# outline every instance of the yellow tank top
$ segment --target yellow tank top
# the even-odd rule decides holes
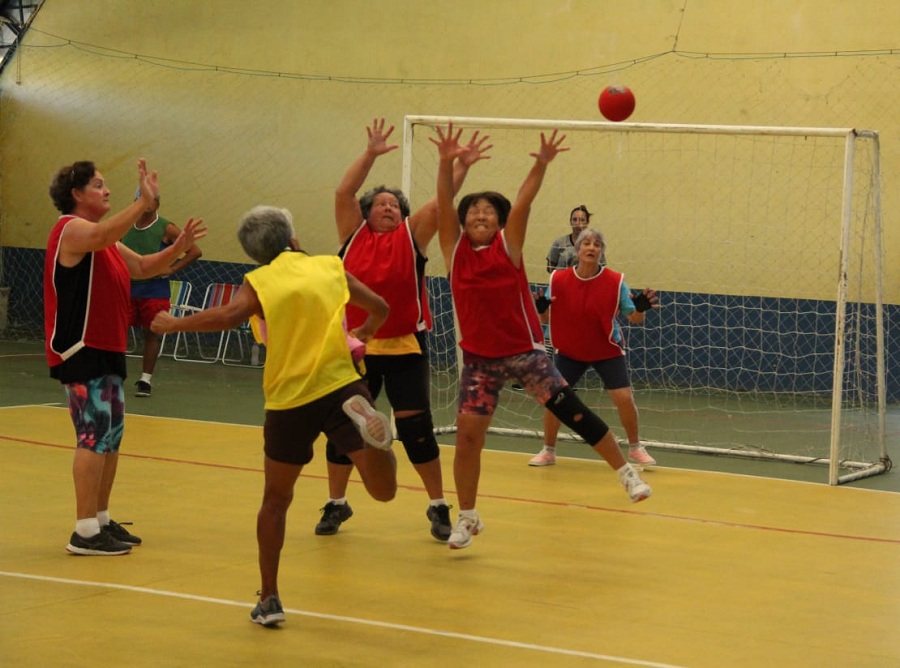
[[[268,341],[266,362],[263,379],[266,410],[285,410],[310,403],[360,378],[353,364],[342,325],[349,294],[343,264],[337,256],[310,256],[300,252],[284,252],[271,263],[251,271],[245,277],[257,293],[266,321]]]

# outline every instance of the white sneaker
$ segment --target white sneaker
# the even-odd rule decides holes
[[[656,464],[656,460],[646,451],[645,447],[641,445],[629,446],[629,451],[627,457],[629,462],[638,464],[651,466]]]
[[[556,462],[555,448],[552,449],[544,446],[539,453],[529,460],[528,465],[531,466],[545,466],[554,465]]]
[[[389,419],[383,414],[377,411],[366,398],[361,395],[354,395],[343,403],[342,408],[345,413],[354,422],[366,444],[381,450],[390,450],[392,443],[392,433]]]
[[[471,544],[473,537],[483,531],[484,526],[476,512],[474,518],[470,518],[460,515],[456,525],[449,537],[448,542],[450,549],[461,549],[467,547]]]
[[[630,497],[632,502],[638,502],[649,498],[652,494],[652,490],[648,484],[642,480],[637,472],[627,463],[623,468],[618,471],[619,479],[621,483]]]

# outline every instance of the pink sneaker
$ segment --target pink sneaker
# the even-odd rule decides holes
[[[644,465],[655,465],[656,463],[655,459],[650,455],[642,445],[635,446],[630,446],[627,458],[629,462]]]
[[[528,465],[531,466],[545,466],[554,465],[556,462],[556,458],[555,449],[551,449],[544,446],[536,456],[529,460]]]

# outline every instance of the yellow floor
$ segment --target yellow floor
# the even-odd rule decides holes
[[[145,544],[123,558],[71,557],[63,550],[75,522],[71,479],[72,427],[65,409],[49,407],[0,408],[0,483],[6,520],[0,552],[0,666],[128,666],[620,666],[900,666],[900,494],[727,474],[656,468],[645,472],[655,496],[632,506],[607,466],[598,460],[564,459],[554,468],[526,467],[528,455],[485,451],[479,510],[487,528],[467,550],[453,551],[432,539],[427,530],[425,493],[398,445],[400,492],[389,505],[370,501],[357,481],[348,494],[355,513],[335,537],[316,537],[312,530],[327,495],[322,450],[298,482],[282,559],[280,589],[288,620],[279,630],[266,630],[248,622],[258,583],[254,522],[262,487],[261,428],[129,415],[112,512],[117,521],[131,521]],[[448,499],[454,504],[451,446],[441,451]]]

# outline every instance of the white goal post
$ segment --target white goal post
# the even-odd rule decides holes
[[[886,449],[886,406],[900,391],[886,384],[879,148],[878,132],[846,128],[696,125],[408,115],[404,121],[402,188],[414,205],[434,198],[437,160],[433,128],[453,123],[466,141],[473,130],[490,135],[491,159],[474,164],[460,193],[495,189],[513,200],[540,144],[539,133],[561,129],[570,149],[552,162],[531,212],[524,256],[529,280],[538,286],[548,282],[545,257],[553,239],[567,233],[569,212],[582,203],[592,212],[590,226],[605,233],[609,267],[624,273],[631,291],[649,286],[660,292],[661,308],[650,313],[642,327],[623,324],[643,443],[653,448],[827,465],[829,485],[888,471],[892,465]],[[434,246],[429,254],[429,292],[436,323],[429,340],[434,382],[432,398],[437,430],[452,431],[458,373],[456,337],[445,267]],[[541,436],[541,408],[527,397],[506,388],[491,430],[523,437],[524,450],[541,444],[524,438]],[[623,433],[598,378],[590,374],[576,387],[590,407],[597,409],[618,436]]]

